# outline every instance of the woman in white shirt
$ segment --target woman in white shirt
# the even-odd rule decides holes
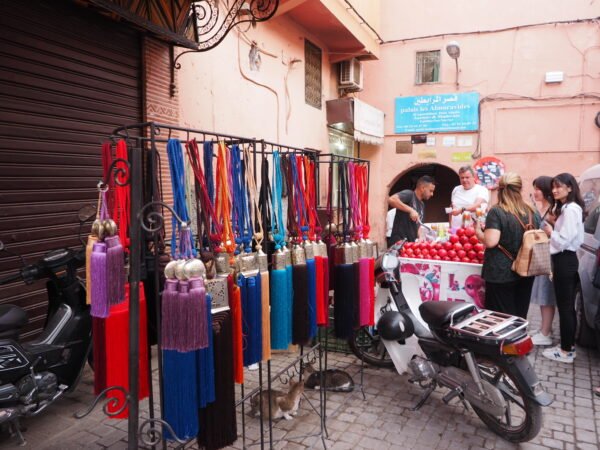
[[[553,280],[559,317],[560,331],[561,340],[559,345],[544,351],[543,355],[552,360],[569,363],[573,363],[575,356],[575,341],[576,317],[574,305],[576,285],[578,274],[578,259],[575,252],[580,247],[584,240],[583,217],[583,202],[576,179],[570,173],[561,173],[552,179],[552,192],[555,202],[553,213],[556,218],[554,229],[548,222],[544,225],[543,229],[550,238],[550,252],[552,256],[553,272]]]

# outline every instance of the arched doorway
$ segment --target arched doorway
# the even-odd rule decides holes
[[[414,189],[417,181],[421,176],[428,175],[434,178],[436,186],[434,195],[430,200],[426,202],[426,208],[424,222],[447,222],[448,216],[443,209],[451,205],[451,195],[453,188],[460,184],[458,174],[450,168],[440,164],[425,164],[415,166],[402,173],[393,185],[389,192],[389,196],[405,189]]]

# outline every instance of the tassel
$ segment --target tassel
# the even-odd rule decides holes
[[[202,278],[191,278],[189,281],[189,297],[190,295],[189,309],[187,315],[187,329],[189,333],[193,333],[193,350],[207,348],[209,344],[209,328],[206,320],[207,312],[206,290]],[[207,308],[210,310],[210,306]]]
[[[94,394],[97,395],[108,386],[106,382],[106,353],[105,330],[105,319],[97,318],[92,318],[93,357],[94,367]]]
[[[316,263],[314,259],[308,259],[306,263],[308,279],[308,336],[310,340],[315,337],[317,333],[316,308],[317,282],[316,267]]]
[[[322,326],[324,321],[325,313],[323,298],[323,285],[324,281],[323,264],[323,257],[319,256],[315,256],[316,276],[316,322],[318,326]]]
[[[269,271],[260,272],[262,314],[261,318],[262,322],[262,360],[266,361],[271,359],[271,339],[270,302],[270,293],[269,288],[270,282]]]
[[[353,273],[352,280],[354,288],[352,292],[352,297],[353,313],[352,313],[354,328],[358,330],[359,326],[360,300],[360,289],[359,278],[360,274],[358,261],[352,264],[353,269]]]
[[[231,357],[233,345],[231,311],[225,311],[216,314],[212,317],[213,322],[212,331],[213,338],[215,371],[218,375],[215,380],[215,401],[199,412],[200,430],[197,441],[199,447],[209,450],[214,450],[230,446],[238,439],[235,401],[234,368],[234,362]]]
[[[243,321],[242,326],[243,340],[243,363],[245,367],[261,361],[262,337],[261,317],[262,313],[260,290],[260,280],[257,281],[257,277],[246,277],[241,274],[238,278],[238,284],[241,289],[242,309]]]
[[[228,294],[232,319],[233,358],[234,376],[235,383],[244,384],[243,353],[242,319],[241,296],[241,291],[239,287],[234,284],[232,275],[228,275]]]
[[[199,407],[198,402],[197,382],[198,378],[197,367],[197,351],[187,352],[179,352],[171,350],[163,350],[163,390],[164,406],[163,415],[164,419],[172,428],[179,439],[189,439],[197,436],[199,429],[198,411]],[[163,430],[167,440],[174,440],[167,428]]]
[[[291,342],[289,339],[289,319],[291,311],[290,305],[288,301],[289,296],[288,291],[287,275],[286,270],[282,269],[272,270],[270,275],[271,279],[271,348],[275,350],[286,350]]]
[[[304,345],[308,344],[309,340],[309,329],[308,286],[308,272],[306,264],[293,265],[293,286],[294,290],[293,295],[293,335],[292,340],[293,344]]]
[[[188,352],[192,350],[192,344],[189,331],[186,327],[188,308],[190,300],[189,287],[189,281],[180,280],[176,303],[175,314],[175,319],[173,323],[175,340],[175,350],[182,352]]]
[[[336,287],[334,295],[334,328],[336,337],[342,339],[346,339],[350,337],[353,328],[354,288],[354,269],[353,264],[340,264],[335,266],[334,273],[334,282]]]
[[[325,313],[323,325],[328,327],[329,323],[329,316],[330,294],[330,271],[329,258],[324,256],[323,261],[323,280],[324,278],[323,287],[322,300],[324,304],[324,313]]]
[[[98,236],[89,235],[88,238],[86,248],[86,304],[89,305],[91,304],[91,294],[92,290],[91,285],[91,257],[93,250],[93,246],[98,240]]]
[[[359,326],[367,326],[370,322],[370,316],[371,300],[373,288],[370,283],[371,278],[370,273],[370,262],[373,258],[361,258],[359,261],[359,309]]]
[[[287,340],[290,344],[293,340],[293,324],[294,312],[293,308],[294,302],[294,294],[293,271],[293,267],[291,264],[286,266],[287,290],[287,321],[287,329],[288,335]]]
[[[176,336],[176,327],[175,329],[177,299],[179,282],[175,279],[166,279],[165,284],[165,288],[162,293],[161,316],[161,349],[175,350]]]
[[[370,298],[369,321],[368,326],[375,326],[375,259],[370,257],[369,262],[369,276]]]
[[[208,327],[207,340],[207,346],[197,352],[198,358],[198,400],[199,408],[203,408],[215,401],[215,370],[212,313],[210,307],[212,302],[210,295],[206,295],[204,313]]]
[[[97,241],[93,246],[93,250],[90,259],[90,267],[92,287],[91,302],[91,312],[92,317],[107,318],[109,313],[107,274],[106,244]]]
[[[115,305],[121,303],[125,297],[125,278],[124,255],[123,249],[118,235],[106,237],[104,241],[106,243],[107,251],[107,272],[108,294],[108,300],[110,305]]]

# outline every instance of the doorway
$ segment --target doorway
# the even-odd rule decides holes
[[[452,190],[460,183],[458,174],[450,168],[440,164],[425,164],[415,166],[401,173],[389,191],[389,196],[406,189],[412,190],[416,187],[416,183],[419,178],[426,175],[431,176],[435,181],[436,187],[434,195],[426,204],[424,222],[448,222],[448,217],[443,208],[450,206]]]

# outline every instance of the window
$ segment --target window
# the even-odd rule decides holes
[[[416,57],[416,84],[433,83],[439,82],[440,50],[435,51],[417,52]]]
[[[305,40],[305,102],[315,108],[322,109],[322,53],[321,49],[307,40]]]

